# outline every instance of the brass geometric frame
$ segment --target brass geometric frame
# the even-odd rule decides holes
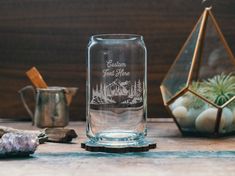
[[[188,38],[184,44],[172,65],[166,75],[162,82],[163,83],[167,77],[168,73],[170,72],[172,68],[178,60],[186,47],[187,44],[196,28],[198,23],[201,21],[200,27],[192,59],[192,63],[189,72],[186,85],[179,91],[168,100],[166,100],[163,94],[167,91],[169,92],[166,87],[162,84],[161,83],[160,88],[162,95],[163,101],[166,108],[169,113],[173,118],[180,131],[184,134],[186,133],[181,129],[181,128],[176,119],[171,112],[169,105],[182,95],[186,93],[186,92],[190,92],[199,98],[203,100],[212,106],[216,107],[218,109],[215,126],[215,133],[211,136],[220,136],[219,132],[219,128],[220,124],[222,111],[224,107],[225,107],[230,103],[235,100],[235,96],[228,101],[224,104],[219,106],[213,102],[212,102],[191,89],[190,88],[190,84],[192,83],[193,73],[194,69],[196,69],[195,67],[197,58],[199,58],[199,63],[201,63],[203,50],[202,49],[204,39],[205,35],[205,28],[206,30],[208,16],[210,16],[220,39],[222,42],[227,52],[229,58],[235,66],[235,58],[221,31],[219,26],[216,20],[211,11],[211,7],[205,9],[203,13],[194,27]],[[233,133],[230,134],[235,134],[235,132]],[[201,136],[200,133],[199,136]],[[198,68],[200,67],[199,65]],[[189,134],[192,135],[194,134]]]

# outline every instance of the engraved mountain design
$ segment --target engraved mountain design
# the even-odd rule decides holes
[[[142,93],[142,89],[143,83],[139,80],[132,83],[131,81],[121,81],[117,78],[112,82],[106,85],[105,83],[99,85],[97,84],[94,89],[93,87],[92,93],[92,97],[91,104],[135,104],[143,102]]]

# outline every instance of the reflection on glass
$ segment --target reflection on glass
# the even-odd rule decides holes
[[[146,49],[142,36],[125,34],[106,34],[102,35],[96,35],[91,37],[88,47],[88,56],[87,103],[87,135],[94,143],[104,145],[134,145],[143,139],[146,134],[147,102],[146,68],[147,66]]]
[[[162,83],[162,88],[164,89],[164,93],[163,95],[165,100],[167,101],[173,97],[175,95],[184,87],[185,87],[188,79],[188,75],[191,67],[192,61],[192,59],[196,45],[196,44],[198,37],[199,31],[201,24],[201,19],[200,19],[197,24],[195,28],[191,34],[188,40],[182,50],[182,52],[177,58],[174,64],[170,69],[163,82]]]
[[[233,55],[226,42],[210,9],[207,8],[189,37],[179,56],[173,64],[170,70],[167,74],[161,86],[161,90],[164,102],[169,108],[178,125],[183,133],[187,132],[191,132],[198,134],[224,135],[235,131],[234,122],[235,124],[234,115],[235,100],[231,102],[235,95],[235,60]]]

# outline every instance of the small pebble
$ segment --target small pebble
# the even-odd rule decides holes
[[[201,132],[205,132],[212,133],[215,131],[215,126],[218,109],[214,108],[208,108],[208,109],[204,111],[200,114],[196,120],[196,129]],[[220,132],[224,133],[227,128],[232,124],[232,113],[228,108],[224,108],[222,114],[220,124],[219,132]]]
[[[170,105],[171,109],[172,110],[173,110],[178,107],[181,106],[182,106],[183,100],[183,99],[184,98],[180,97],[178,98]]]
[[[180,106],[176,108],[172,111],[172,113],[177,120],[177,121],[180,125],[180,126],[184,128],[188,128],[194,126],[194,119],[188,116],[188,112],[186,108],[184,106]]]

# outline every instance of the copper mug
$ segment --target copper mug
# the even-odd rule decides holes
[[[72,100],[73,95],[75,95],[77,88],[55,87],[42,88],[38,88],[35,90],[33,86],[27,86],[19,90],[20,96],[23,104],[32,119],[33,126],[34,125],[35,125],[40,128],[51,127],[64,127],[68,125],[69,119],[69,105]],[[35,112],[33,113],[26,102],[25,96],[24,94],[27,90],[31,90],[33,92],[35,99],[36,103],[35,104]]]

